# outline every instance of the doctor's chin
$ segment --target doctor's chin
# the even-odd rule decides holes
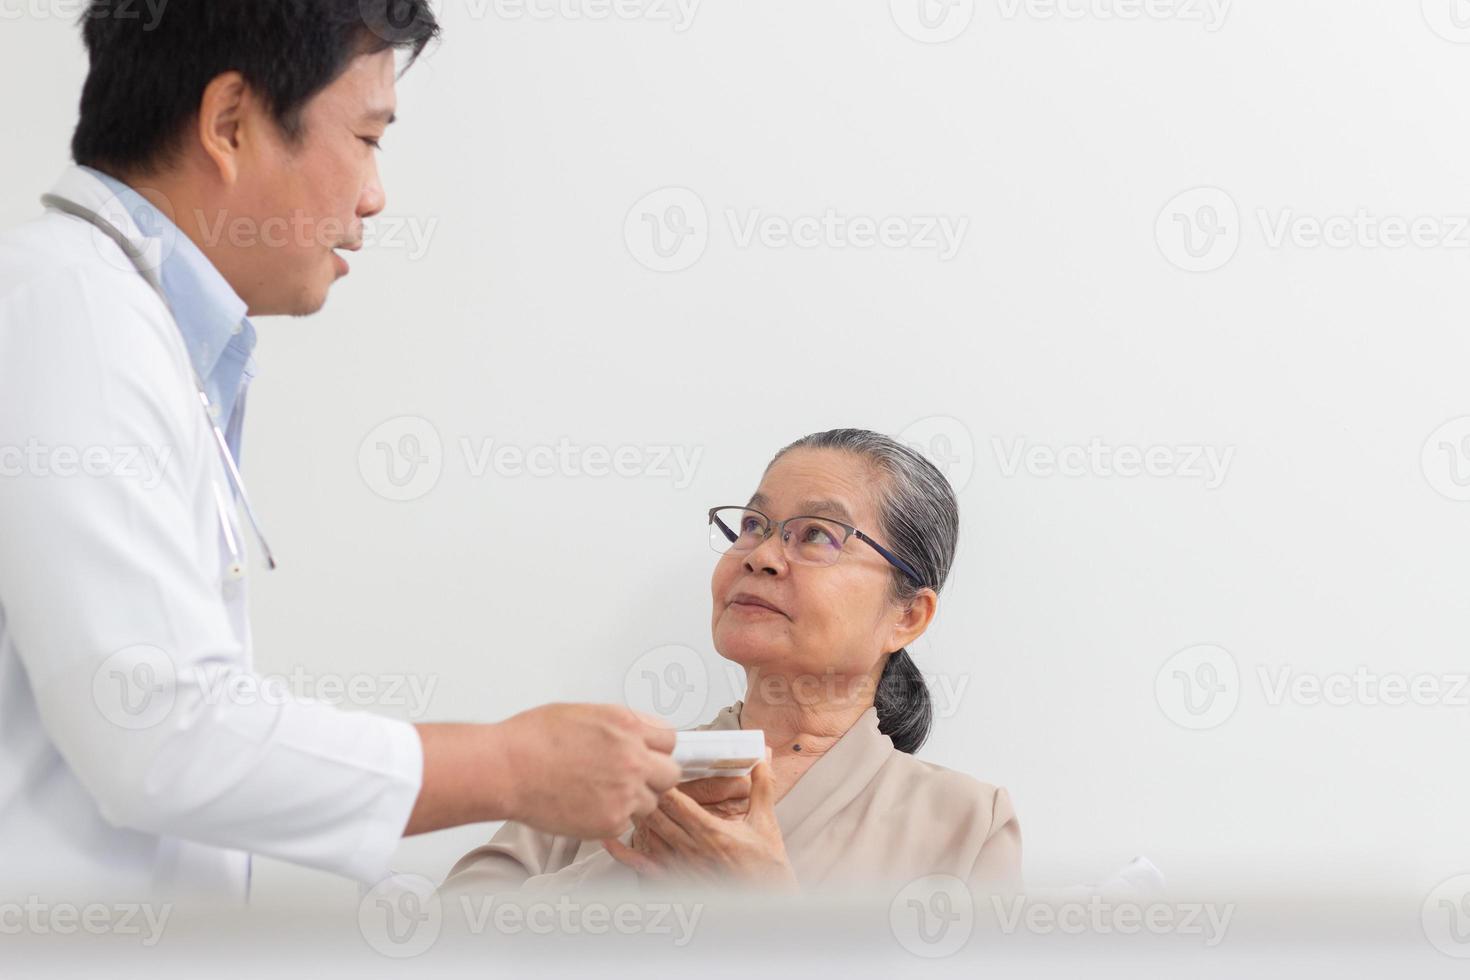
[[[663,975],[1461,977],[1470,954],[1470,791],[1451,769],[1469,711],[1470,351],[1463,297],[1470,19],[1460,0],[1391,5],[1239,5],[1226,0],[891,0],[862,4],[679,0],[0,0],[5,178],[0,195],[0,975],[6,977]]]

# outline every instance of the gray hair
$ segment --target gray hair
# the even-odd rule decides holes
[[[918,572],[923,584],[915,582],[899,568],[893,568],[893,600],[904,604],[925,588],[940,592],[952,567],[958,540],[958,507],[951,485],[935,465],[914,449],[886,435],[862,429],[837,429],[808,435],[785,447],[771,460],[772,465],[790,451],[800,449],[830,449],[848,452],[869,462],[886,477],[876,490],[880,528],[887,548]],[[932,706],[927,684],[905,648],[889,653],[875,695],[880,730],[891,738],[897,749],[912,754],[926,741],[932,724]]]

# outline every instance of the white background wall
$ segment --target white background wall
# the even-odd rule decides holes
[[[1008,0],[958,0],[948,43],[924,43],[909,0],[701,3],[684,29],[649,18],[592,19],[577,5],[537,20],[508,5],[443,3],[446,41],[400,84],[400,116],[381,159],[391,199],[379,235],[316,319],[264,321],[246,443],[246,475],[283,567],[253,582],[258,665],[265,671],[374,680],[378,710],[416,719],[493,720],[546,700],[621,700],[678,645],[704,719],[730,699],[726,675],[709,645],[705,508],[745,499],[773,451],[803,433],[847,424],[910,435],[941,455],[961,489],[961,558],[918,663],[956,691],[923,756],[1009,787],[1021,813],[1029,879],[1042,884],[1094,879],[1142,852],[1179,884],[1359,882],[1423,889],[1470,868],[1465,763],[1469,601],[1470,491],[1470,377],[1464,294],[1470,279],[1470,32],[1449,19],[1453,2],[1151,2],[1139,18],[1108,17],[1128,0],[1071,0],[1067,17]],[[0,0],[1,225],[26,219],[63,164],[85,66],[67,2]],[[969,224],[953,258],[916,248],[775,247],[737,235],[754,213],[788,221],[830,210],[854,218],[942,216]],[[475,474],[462,445],[633,447],[648,464],[660,446],[699,456],[693,477]],[[1208,448],[1231,459],[1218,488],[1197,476],[1063,476],[1006,462],[1013,447],[1087,446]],[[1258,671],[1325,676],[1364,667],[1380,676],[1434,675],[1456,705],[1272,704]],[[1354,228],[1345,248],[1274,239],[1282,218],[1316,224],[1362,211],[1373,222],[1426,218],[1431,244],[1388,249]],[[1223,719],[1189,714],[1171,655],[1207,643],[1228,650]],[[351,885],[321,874],[260,862],[257,902],[354,901]],[[436,878],[493,828],[475,827],[406,842],[399,865]],[[428,428],[425,475],[397,502],[375,444]],[[653,272],[644,214],[673,222],[680,203],[696,228],[672,272]],[[1190,273],[1181,215],[1203,246],[1213,204],[1222,234]],[[436,687],[426,711],[393,700],[394,675]],[[691,193],[639,201],[667,186]]]

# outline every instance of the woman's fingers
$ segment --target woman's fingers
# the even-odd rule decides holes
[[[773,813],[775,802],[775,782],[769,759],[756,765],[751,774],[750,812],[755,813]]]
[[[709,806],[733,800],[742,800],[749,797],[751,790],[751,780],[748,775],[736,777],[715,777],[693,780],[678,784],[678,790],[700,805]]]
[[[749,800],[744,798],[739,800],[729,800],[705,806],[706,811],[718,817],[726,819],[734,819],[742,817],[749,811]]]
[[[659,862],[666,862],[675,856],[670,845],[650,826],[646,820],[640,820],[635,825],[635,831],[631,844],[634,850],[646,855]]]
[[[664,841],[671,849],[680,854],[691,855],[699,854],[702,850],[689,831],[683,824],[673,818],[665,809],[664,801],[671,797],[679,795],[676,791],[671,791],[662,798],[658,807],[644,818],[646,825]],[[703,815],[703,811],[695,804],[690,804]]]
[[[618,839],[607,839],[602,841],[603,846],[615,860],[642,875],[653,877],[659,877],[664,873],[656,862],[623,844]]]
[[[699,804],[677,788],[659,798],[659,810],[693,837],[705,836],[712,828],[717,827],[721,819],[709,813]]]

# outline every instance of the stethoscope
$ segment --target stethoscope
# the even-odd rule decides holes
[[[121,248],[139,274],[162,300],[172,316],[173,311],[158,275],[139,248],[103,216],[78,203],[54,194],[48,194],[41,197],[44,205],[86,221],[105,234]],[[248,497],[240,471],[218,424],[203,382],[191,363],[191,371],[199,400],[230,480],[256,537],[268,570],[276,569],[277,564]],[[231,559],[226,571],[228,579],[239,581],[245,574],[244,554],[233,528],[229,515],[229,506],[217,481],[212,481],[221,528]]]

